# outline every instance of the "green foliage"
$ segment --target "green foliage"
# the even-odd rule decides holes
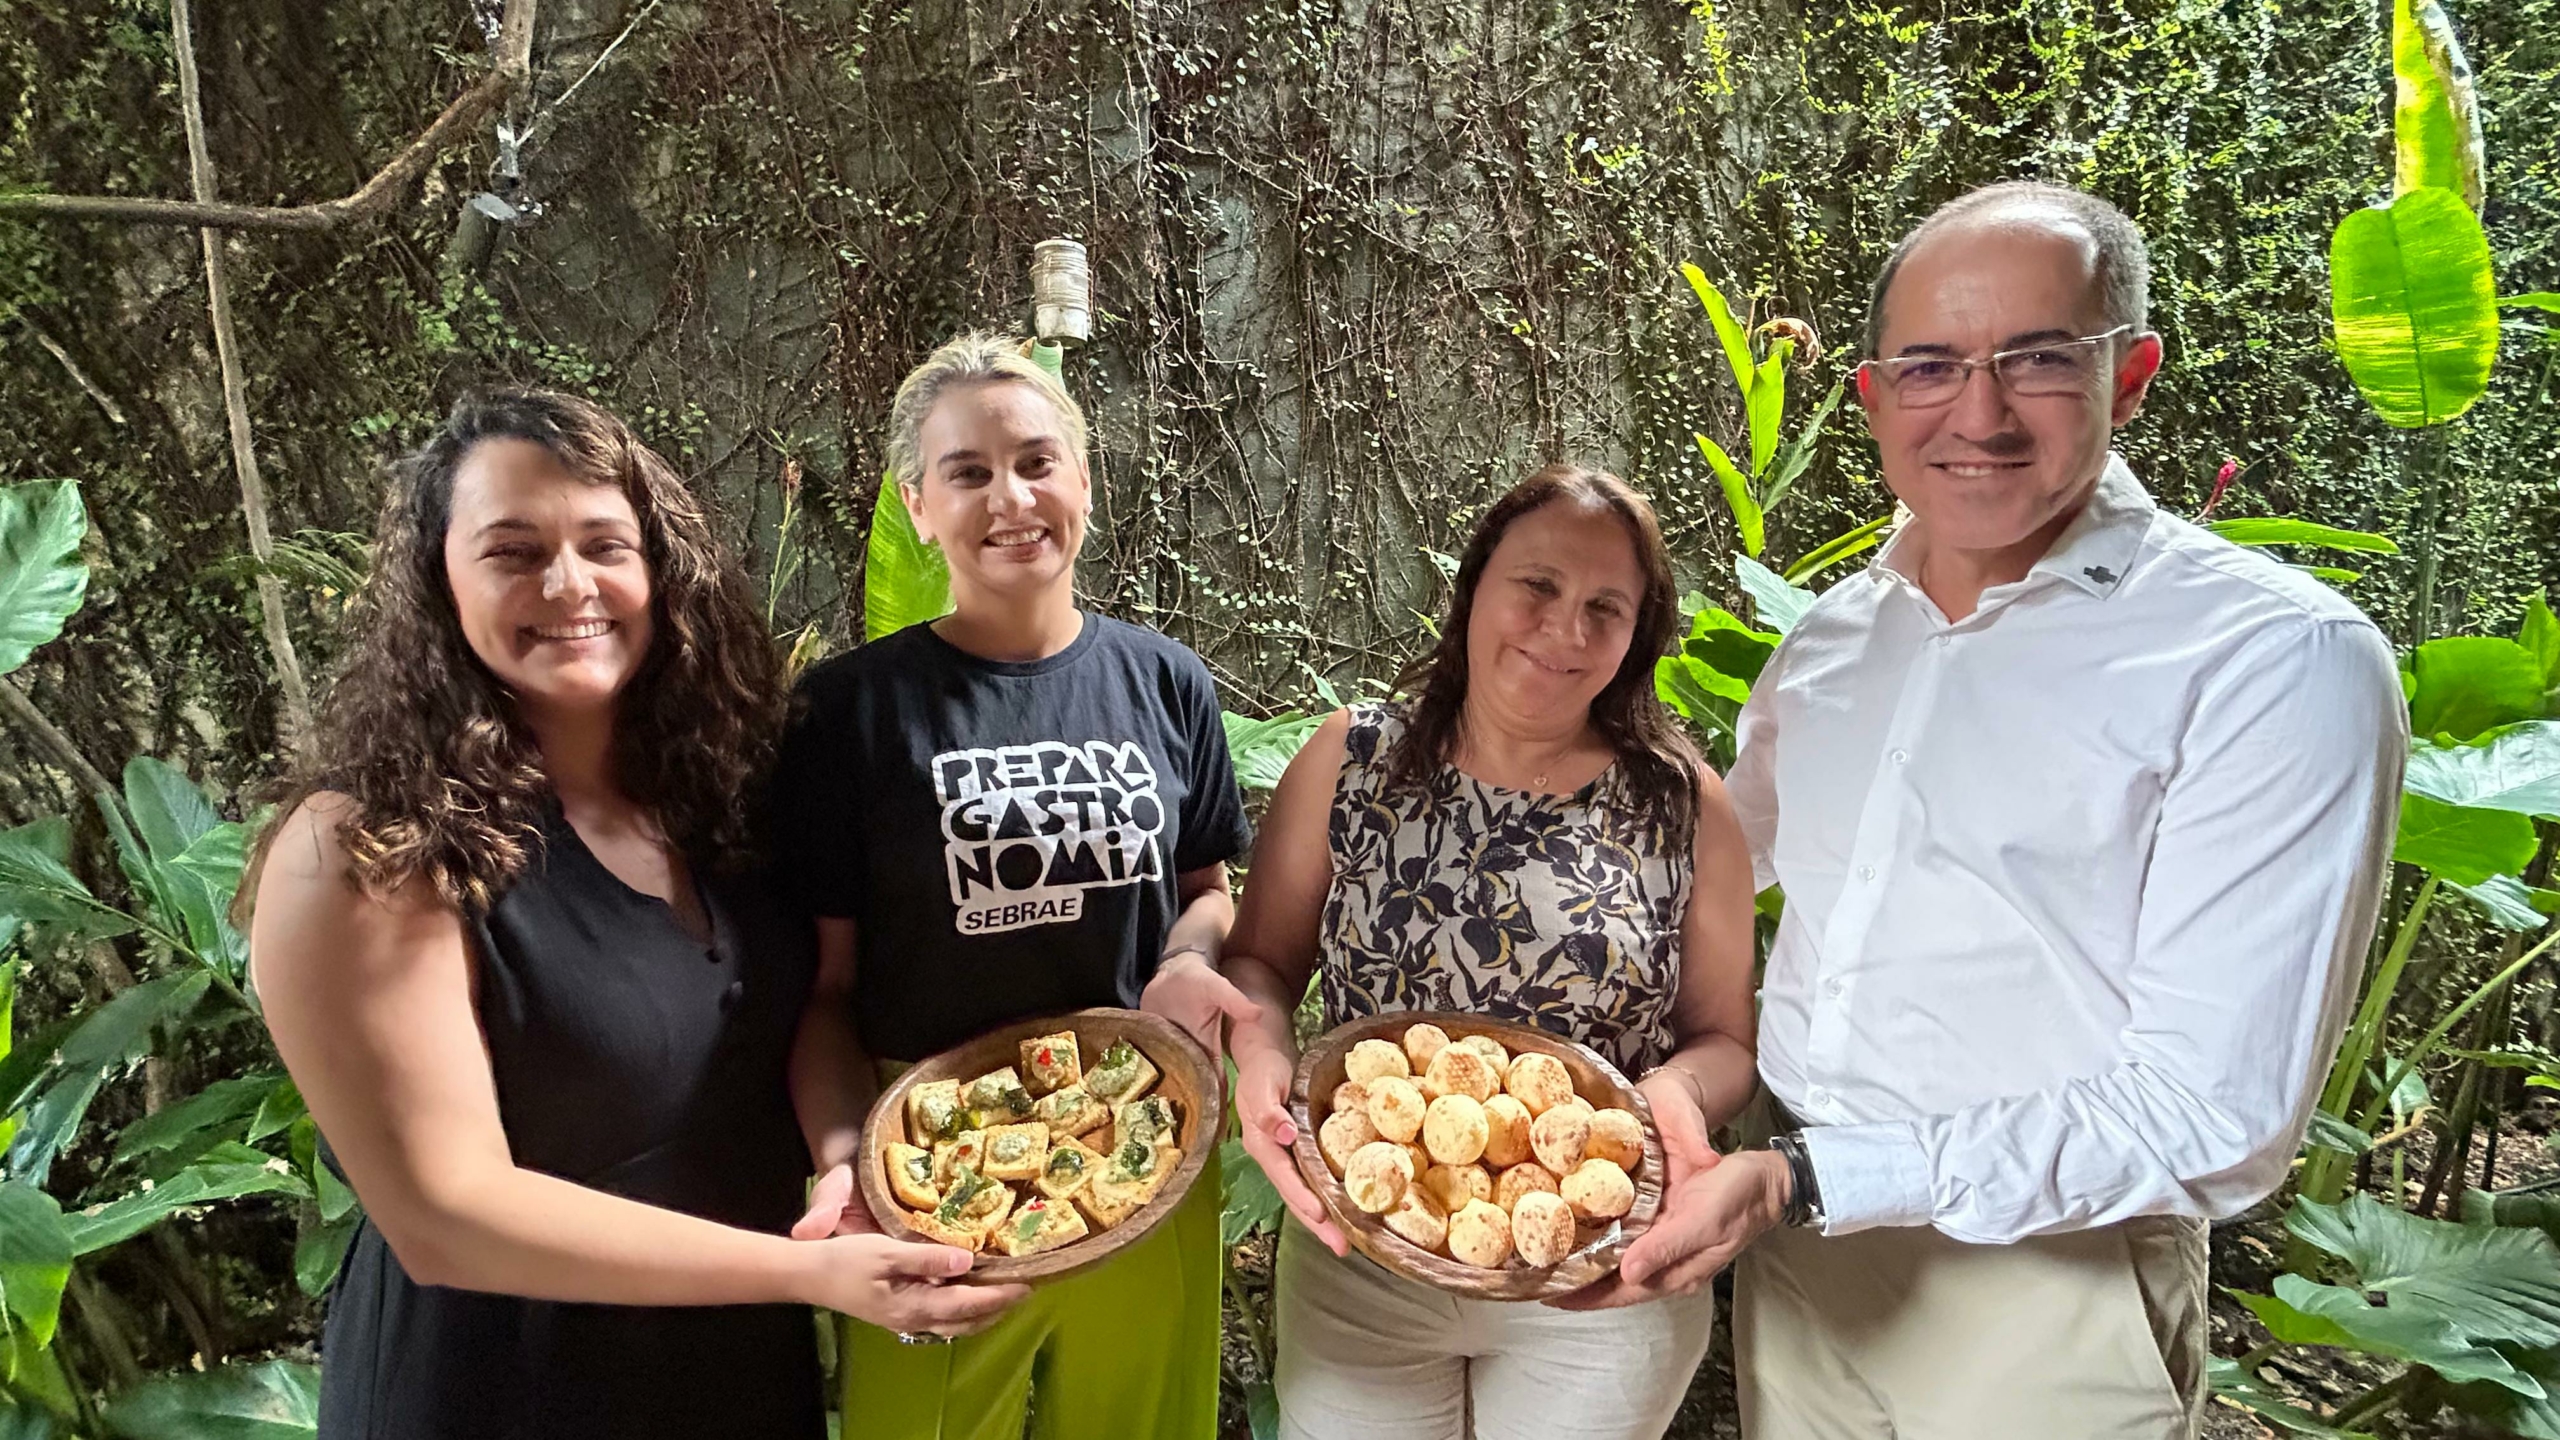
[[[234,1365],[197,1373],[182,1372],[149,1381],[111,1402],[104,1416],[114,1434],[127,1440],[304,1440],[316,1434],[320,1384],[318,1367],[284,1359],[249,1365]]]
[[[2416,866],[2458,885],[2478,885],[2496,876],[2513,875],[2532,859],[2537,841],[2531,819],[2510,812],[2450,806],[2422,794],[2405,795],[2392,859]]]
[[[1252,720],[1230,711],[1221,713],[1231,757],[1239,784],[1248,791],[1266,791],[1276,788],[1288,765],[1306,741],[1323,722],[1324,716],[1289,710],[1266,719]]]
[[[2495,282],[2487,238],[2476,216],[2454,192],[2429,186],[2402,194],[2388,206],[2363,209],[2342,220],[2330,245],[2332,310],[2341,358],[2368,402],[2390,425],[2411,429],[2440,424],[2464,414],[2486,391],[2499,340]]]
[[[2386,555],[2399,553],[2399,547],[2387,537],[2280,517],[2226,519],[2212,522],[2205,527],[2218,536],[2244,546],[2305,545]]]
[[[939,618],[952,610],[948,567],[938,547],[918,536],[894,477],[882,477],[871,524],[864,583],[864,639],[875,640],[910,626]]]
[[[2502,726],[2540,718],[2545,714],[2546,680],[2541,662],[2518,642],[2484,636],[2437,639],[2419,647],[2412,660],[2411,734],[2457,744],[2470,742]]]
[[[0,486],[0,677],[22,666],[33,650],[53,639],[82,604],[89,574],[79,555],[88,523],[75,482],[59,480]]]

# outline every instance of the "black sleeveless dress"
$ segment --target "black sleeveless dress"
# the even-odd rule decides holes
[[[603,866],[555,810],[545,828],[545,847],[510,891],[467,926],[477,959],[478,1009],[491,1056],[501,1117],[516,1163],[603,1191],[742,1227],[784,1233],[799,1215],[809,1162],[786,1091],[787,1054],[815,972],[808,923],[776,902],[760,880],[699,877],[716,942],[706,950],[660,900],[635,892]],[[731,1436],[800,1440],[825,1434],[813,1314],[797,1305],[651,1308],[548,1302],[415,1283],[369,1221],[360,1227],[330,1297],[323,1346],[320,1440],[692,1440]]]

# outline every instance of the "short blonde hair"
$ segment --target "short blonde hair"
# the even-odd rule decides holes
[[[1029,357],[1031,342],[1014,337],[973,330],[942,344],[904,378],[898,389],[890,413],[886,455],[893,480],[906,487],[920,487],[923,476],[920,431],[933,408],[946,393],[957,387],[1016,382],[1030,386],[1050,403],[1059,416],[1069,448],[1080,461],[1085,456],[1089,430],[1081,408],[1056,376]]]

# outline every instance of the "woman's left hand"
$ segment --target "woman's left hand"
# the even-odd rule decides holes
[[[1263,1008],[1247,996],[1197,952],[1189,950],[1163,963],[1142,994],[1140,1009],[1162,1016],[1185,1029],[1213,1060],[1224,1053],[1221,1019],[1231,1020],[1240,1027],[1259,1022]]]
[[[1698,1103],[1696,1090],[1686,1077],[1668,1065],[1646,1074],[1637,1087],[1646,1099],[1663,1142],[1667,1172],[1665,1194],[1676,1192],[1692,1175],[1713,1167],[1721,1157],[1714,1150],[1708,1125]]]

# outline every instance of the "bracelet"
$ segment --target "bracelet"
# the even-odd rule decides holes
[[[1667,1073],[1673,1074],[1681,1083],[1693,1102],[1703,1114],[1707,1107],[1701,1083],[1696,1076],[1681,1067],[1666,1062],[1652,1068],[1639,1077],[1637,1082],[1639,1086],[1656,1075]]]
[[[1161,953],[1159,957],[1159,967],[1184,954],[1197,954],[1214,970],[1215,958],[1208,946],[1198,942],[1190,942]]]
[[[1814,1168],[1800,1130],[1770,1136],[1768,1148],[1781,1157],[1788,1169],[1790,1180],[1790,1193],[1780,1221],[1790,1227],[1820,1226],[1825,1218]]]

